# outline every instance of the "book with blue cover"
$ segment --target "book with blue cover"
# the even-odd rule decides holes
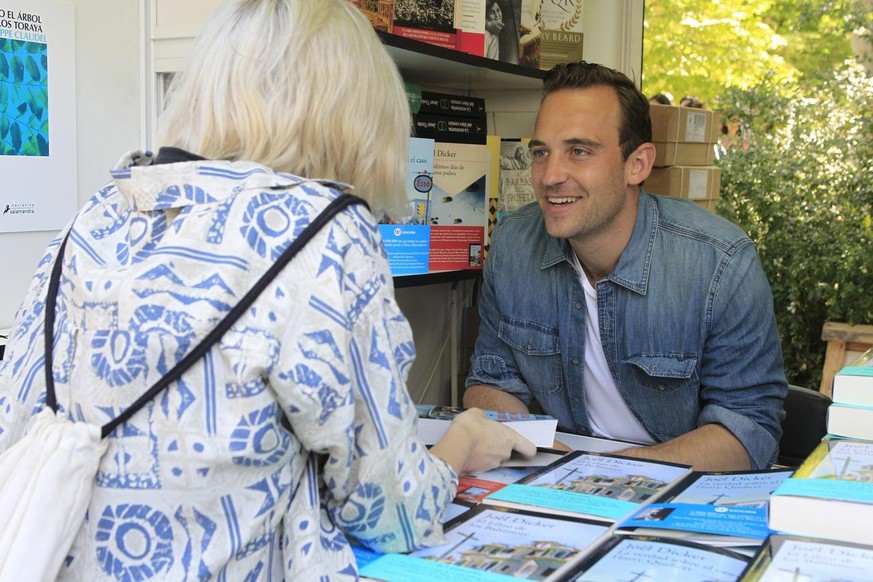
[[[643,506],[655,501],[671,487],[690,472],[690,466],[660,461],[638,459],[613,454],[573,451],[516,483],[510,484],[485,497],[481,502],[509,507],[533,509],[564,515],[578,516],[613,523],[622,520]]]
[[[548,513],[479,505],[445,524],[446,544],[414,551],[408,554],[385,554],[369,560],[359,569],[362,577],[389,582],[407,582],[411,580],[424,580],[505,581],[513,577],[542,581],[555,581],[588,552],[594,549],[609,536],[609,525],[589,520],[552,515]]]
[[[721,472],[693,472],[673,487],[659,502],[650,504],[617,525],[616,533],[667,536],[723,547],[760,546],[772,532],[768,526],[768,506],[771,493],[794,472],[791,468],[762,470]]]

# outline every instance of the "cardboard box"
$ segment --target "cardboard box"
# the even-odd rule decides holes
[[[663,168],[655,168],[643,184],[643,188],[648,192],[657,194],[687,198],[693,200],[710,200],[717,199],[719,195],[721,169],[717,167],[701,167],[674,166]]]
[[[659,142],[654,142],[656,150],[656,154],[654,162],[654,167],[675,166],[710,166],[714,162],[715,156],[715,152],[714,145],[709,143],[689,143]]]
[[[655,104],[651,104],[650,109],[650,115],[652,123],[653,142],[684,143],[713,143],[717,142],[720,116],[717,112],[703,109]]]

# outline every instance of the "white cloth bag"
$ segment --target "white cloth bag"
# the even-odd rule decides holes
[[[49,407],[38,413],[26,435],[0,456],[0,582],[49,582],[55,579],[84,520],[91,496],[99,463],[107,449],[108,441],[101,438],[101,427],[85,423],[75,423],[57,416]]]

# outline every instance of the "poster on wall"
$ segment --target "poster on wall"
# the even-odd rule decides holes
[[[0,8],[0,177],[0,233],[52,230],[59,230],[69,221],[77,208],[74,8],[72,3],[59,0],[5,0]]]

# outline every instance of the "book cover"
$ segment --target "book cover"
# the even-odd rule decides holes
[[[873,569],[873,546],[832,541],[806,537],[781,534],[773,534],[767,540],[741,578],[742,582],[779,582],[783,581],[828,582],[836,581],[847,582],[859,582],[871,580]]]
[[[873,440],[873,407],[833,403],[827,409],[826,429],[828,433],[836,436],[869,440]]]
[[[502,138],[500,145],[500,175],[498,201],[498,220],[508,213],[536,200],[536,195],[533,188],[531,172],[531,165],[532,161],[528,148],[529,138],[516,139],[508,138]]]
[[[456,32],[454,26],[454,0],[394,0],[394,11],[393,34],[403,37],[450,49],[455,50],[457,45]]]
[[[835,374],[832,387],[832,399],[835,403],[873,407],[873,347],[853,360]]]
[[[794,472],[790,469],[773,469],[769,470],[720,472],[692,472],[674,486],[656,503],[649,504],[618,525],[616,532],[677,537],[710,545],[729,546],[759,546],[771,532],[768,526],[767,511],[771,493]]]
[[[393,32],[394,10],[394,0],[348,0],[354,5],[367,17],[374,29],[391,33]]]
[[[873,515],[873,442],[856,439],[825,438],[790,478],[786,479],[771,495],[768,522],[770,528],[776,531],[860,543],[869,542]]]
[[[512,577],[544,581],[555,580],[589,549],[605,539],[609,534],[608,526],[593,521],[556,516],[539,512],[515,510],[479,505],[445,524],[446,544],[405,554],[385,554],[369,562],[360,569],[360,575],[389,582],[409,582],[411,572],[415,572],[415,579],[430,580],[502,581]]]
[[[484,245],[483,260],[486,258],[490,247],[493,230],[497,223],[499,218],[498,212],[500,181],[500,151],[501,137],[494,135],[488,135],[486,138],[486,146],[488,157],[488,167],[486,177],[486,190],[487,222],[484,240]]]
[[[454,7],[454,26],[456,30],[456,50],[482,57],[486,56],[486,4],[487,0],[455,0]],[[490,47],[494,47],[493,39],[489,32],[488,37]]]
[[[670,538],[661,538],[653,536],[613,536],[585,557],[560,580],[568,582],[665,581],[711,581],[728,582],[738,580],[750,562],[748,557],[726,550]]]
[[[526,414],[490,411],[483,411],[487,418],[500,422],[518,432],[539,447],[553,447],[557,423],[555,418],[545,415]],[[433,445],[441,439],[455,417],[462,412],[462,408],[448,406],[419,404],[415,406],[418,412],[417,429],[419,438],[427,445]]]
[[[574,451],[517,483],[507,485],[484,498],[482,502],[512,507],[525,507],[567,515],[573,515],[610,522],[620,521],[644,505],[653,502],[670,487],[690,472],[690,466],[656,461],[638,459],[609,454]]]
[[[523,8],[521,25],[522,31],[520,42],[520,65],[547,70],[558,64],[581,61],[583,57],[583,22],[584,4],[583,0],[564,0],[560,2],[537,0],[523,0]]]
[[[488,220],[487,205],[487,194],[488,150],[485,144],[477,144],[446,142],[437,142],[435,146],[434,169],[434,186],[431,196],[430,213],[428,221],[431,226],[430,257],[429,267],[431,271],[462,269],[482,269],[485,232]]]

